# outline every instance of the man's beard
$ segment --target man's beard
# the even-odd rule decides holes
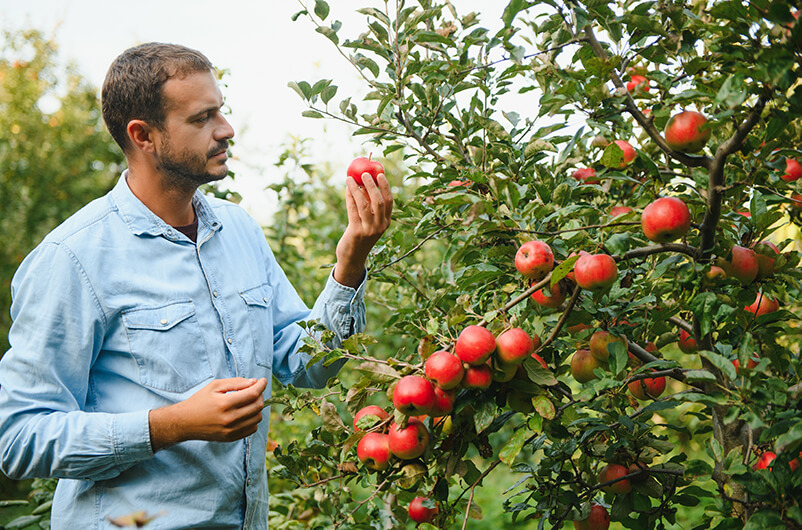
[[[164,141],[161,146],[161,153],[157,153],[157,168],[162,172],[165,188],[186,191],[193,191],[203,184],[220,180],[227,176],[228,172],[222,165],[218,174],[208,172],[206,168],[209,158],[227,149],[228,142],[224,141],[208,151],[204,156],[186,149],[180,153],[174,153],[169,137],[165,137]]]

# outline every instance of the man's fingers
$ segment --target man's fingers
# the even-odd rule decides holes
[[[232,392],[245,389],[250,387],[257,383],[257,379],[253,379],[238,377],[233,378],[213,380],[208,386],[212,391],[222,393]]]

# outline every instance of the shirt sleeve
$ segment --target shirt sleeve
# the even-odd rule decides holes
[[[24,260],[12,283],[12,325],[9,335],[10,348],[0,361],[0,467],[5,474],[15,479],[46,477],[101,480],[115,477],[135,463],[153,456],[149,434],[148,411],[114,414],[86,411],[87,396],[90,391],[90,370],[102,343],[106,327],[106,319],[92,286],[75,255],[63,244],[43,243]]]
[[[307,308],[270,253],[268,267],[274,293],[273,318],[274,335],[273,348],[273,373],[282,384],[291,384],[300,388],[322,388],[330,378],[336,376],[346,360],[340,360],[326,367],[319,363],[307,368],[311,356],[299,351],[306,333],[296,322],[314,320],[334,333],[334,338],[326,345],[331,348],[339,348],[343,340],[353,334],[364,331],[366,324],[364,294],[366,281],[364,276],[362,283],[356,288],[344,286],[334,279],[332,271],[322,292],[317,299],[311,311]]]

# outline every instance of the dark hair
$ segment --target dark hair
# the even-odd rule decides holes
[[[213,66],[207,57],[198,51],[180,45],[160,43],[147,43],[130,48],[116,58],[109,68],[102,87],[102,112],[103,118],[110,133],[125,153],[129,142],[126,131],[129,121],[136,119],[140,119],[159,129],[163,127],[166,114],[165,103],[163,99],[163,86],[170,78],[178,76],[182,77],[193,73],[213,70]]]

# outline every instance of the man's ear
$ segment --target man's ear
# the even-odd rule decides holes
[[[127,126],[126,131],[130,141],[134,148],[147,153],[152,153],[155,149],[154,129],[146,122],[142,120],[135,119],[130,121]]]

